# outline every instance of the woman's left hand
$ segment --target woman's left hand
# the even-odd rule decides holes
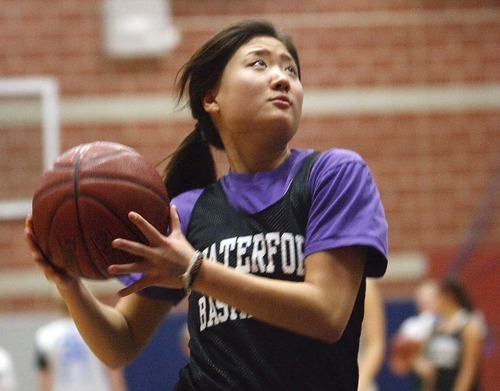
[[[142,278],[119,292],[120,296],[125,296],[153,285],[177,289],[183,289],[181,276],[187,269],[189,261],[194,254],[195,250],[190,244],[182,233],[179,218],[174,205],[170,209],[170,232],[167,237],[161,233],[138,213],[130,212],[128,217],[144,235],[148,241],[149,245],[120,238],[114,240],[112,244],[114,248],[142,258],[142,261],[124,264],[116,264],[108,266],[108,273],[112,276],[116,277],[133,273],[142,273]]]

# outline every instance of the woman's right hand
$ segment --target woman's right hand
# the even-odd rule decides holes
[[[79,279],[59,269],[55,268],[49,260],[45,256],[41,250],[37,242],[33,232],[33,227],[32,216],[28,215],[26,218],[25,223],[24,239],[31,253],[32,258],[35,262],[43,271],[47,279],[55,283],[60,288],[71,286],[73,284],[78,283]]]

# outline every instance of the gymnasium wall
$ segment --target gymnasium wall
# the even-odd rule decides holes
[[[500,215],[498,179],[500,168],[500,9],[497,1],[422,0],[418,1],[358,1],[290,0],[279,2],[264,1],[170,0],[172,23],[181,40],[169,51],[156,57],[123,59],[111,57],[104,49],[104,0],[0,0],[0,80],[47,80],[56,83],[59,101],[60,152],[85,141],[108,140],[128,144],[159,165],[193,127],[188,111],[175,108],[174,83],[177,71],[206,39],[229,23],[248,17],[268,18],[292,35],[300,53],[305,97],[301,128],[292,146],[303,148],[348,148],[358,151],[366,160],[379,187],[389,223],[390,274],[379,282],[388,301],[408,300],[416,283],[427,276],[440,277],[459,264],[473,295],[493,331],[499,332],[500,322],[494,302],[498,302],[498,285],[500,249]],[[30,198],[42,171],[43,151],[40,122],[42,117],[37,99],[0,97],[0,199]],[[49,286],[32,263],[22,241],[23,221],[19,217],[0,220],[0,312],[6,316],[43,313],[52,309]],[[498,349],[488,356],[485,378],[487,386],[500,383],[499,373],[492,370],[500,365]],[[99,291],[106,300],[114,300],[110,288]]]

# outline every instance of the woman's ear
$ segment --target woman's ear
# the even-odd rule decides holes
[[[203,102],[203,107],[206,112],[210,114],[212,114],[218,111],[219,109],[218,103],[214,91],[211,90],[204,94],[202,102]]]

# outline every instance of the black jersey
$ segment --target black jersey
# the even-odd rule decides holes
[[[356,390],[358,377],[357,358],[361,325],[363,316],[364,282],[357,297],[353,312],[343,335],[337,343],[329,344],[263,323],[217,300],[192,291],[189,300],[188,323],[191,338],[190,344],[191,356],[190,364],[181,371],[177,390]],[[194,247],[203,251],[206,257],[243,272],[281,280],[300,281],[304,280],[303,245],[309,207],[308,175],[319,154],[313,154],[305,160],[285,194],[279,201],[258,213],[250,215],[240,213],[229,205],[221,185],[217,183],[207,188],[199,198],[192,212],[187,234],[187,238]]]
[[[473,319],[473,315],[465,311],[461,311],[455,318],[455,327],[453,332],[445,332],[438,327],[434,330],[427,343],[425,350],[425,354],[432,364],[436,371],[435,384],[435,389],[441,391],[453,391],[462,364],[463,356],[463,337],[464,329],[469,322]],[[480,389],[478,376],[472,386],[471,391],[476,391]]]

